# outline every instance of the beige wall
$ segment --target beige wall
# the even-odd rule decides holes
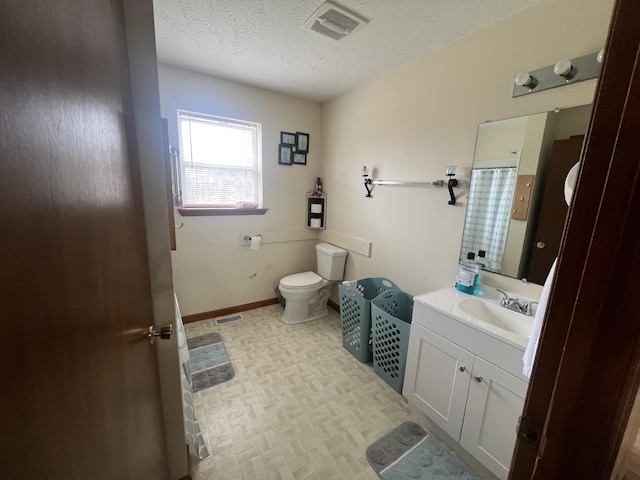
[[[316,175],[320,175],[322,152],[320,139],[321,108],[319,104],[178,69],[159,64],[159,76],[162,116],[168,119],[171,145],[178,145],[176,115],[176,110],[181,109],[262,123],[264,206],[269,209],[264,216],[181,217],[176,211],[176,225],[185,224],[177,232],[177,248],[172,257],[174,283],[183,316],[274,298],[274,290],[282,276],[315,268],[315,240],[287,241],[305,235],[305,193],[314,189]],[[310,150],[306,166],[278,166],[278,147],[281,131],[310,133]],[[240,232],[248,232],[270,236],[278,241],[261,245],[260,249],[253,251],[246,245],[240,245]]]
[[[605,41],[613,0],[585,0],[579,3],[569,0],[551,0],[374,79],[369,83],[323,105],[159,64],[162,115],[169,120],[171,142],[177,146],[176,108],[263,123],[264,204],[270,210],[263,216],[205,217],[176,217],[177,225],[184,224],[177,232],[178,249],[172,257],[174,282],[183,314],[188,315],[271,298],[281,276],[315,268],[314,241],[280,241],[297,237],[304,228],[304,195],[313,187],[315,176],[321,176],[328,196],[327,225],[333,238],[355,238],[373,241],[370,257],[350,252],[344,277],[351,279],[375,276],[388,277],[414,295],[453,284],[466,205],[466,181],[457,191],[458,205],[449,207],[446,188],[392,187],[375,186],[372,198],[366,198],[360,174],[364,164],[374,171],[374,178],[413,181],[444,179],[446,165],[457,164],[460,181],[469,177],[478,125],[488,120],[498,120],[591,103],[596,80],[511,99],[512,81],[515,73],[549,66],[561,58],[581,56],[601,49]],[[276,165],[280,130],[309,132],[311,149],[306,167]],[[530,296],[538,296],[541,288],[494,275],[483,275],[481,280]],[[278,241],[252,251],[239,243],[240,232],[273,232]]]
[[[372,257],[350,255],[345,276],[350,279],[381,275],[389,277],[410,293],[417,294],[453,284],[465,211],[465,189],[458,189],[459,201],[456,206],[447,206],[448,194],[444,188],[376,187],[372,198],[366,198],[360,172],[363,165],[376,170],[373,178],[395,180],[421,180],[444,179],[446,164],[457,164],[461,172],[469,172],[473,158],[477,127],[482,122],[532,114],[592,102],[596,81],[591,80],[518,98],[511,98],[512,80],[516,73],[548,66],[565,57],[572,58],[598,51],[604,44],[613,2],[608,0],[570,1],[548,1],[471,36],[398,68],[323,105],[323,173],[329,198],[328,211],[333,230],[373,241]],[[488,274],[481,279],[523,294],[538,295],[541,288]]]

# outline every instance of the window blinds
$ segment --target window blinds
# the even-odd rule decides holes
[[[183,177],[183,198],[184,206],[214,206],[225,207],[234,206],[236,202],[247,201],[261,204],[260,140],[261,128],[260,124],[229,119],[182,111],[178,111],[178,123]]]

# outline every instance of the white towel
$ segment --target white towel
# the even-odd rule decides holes
[[[532,370],[539,339],[547,306],[551,286],[555,271],[557,260],[556,258],[545,281],[542,292],[536,312],[529,341],[523,357],[523,372],[525,376],[530,377]]]

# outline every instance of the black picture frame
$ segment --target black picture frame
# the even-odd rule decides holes
[[[309,138],[310,138],[309,134],[300,132],[296,132],[296,152],[307,153],[309,152]]]
[[[280,138],[280,144],[284,145],[288,145],[295,146],[297,141],[297,137],[296,133],[281,131]]]
[[[290,145],[280,144],[279,147],[278,163],[282,165],[292,165],[293,157],[293,146]]]
[[[306,165],[307,161],[307,153],[297,151],[293,153],[293,164],[298,165]]]

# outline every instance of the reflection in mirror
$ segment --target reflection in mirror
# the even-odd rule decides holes
[[[558,252],[568,208],[564,200],[563,186],[565,177],[573,165],[578,162],[584,137],[591,113],[591,104],[552,112],[547,112],[511,119],[484,123],[479,126],[472,170],[460,256],[460,261],[473,261],[485,270],[539,284],[543,283]]]

